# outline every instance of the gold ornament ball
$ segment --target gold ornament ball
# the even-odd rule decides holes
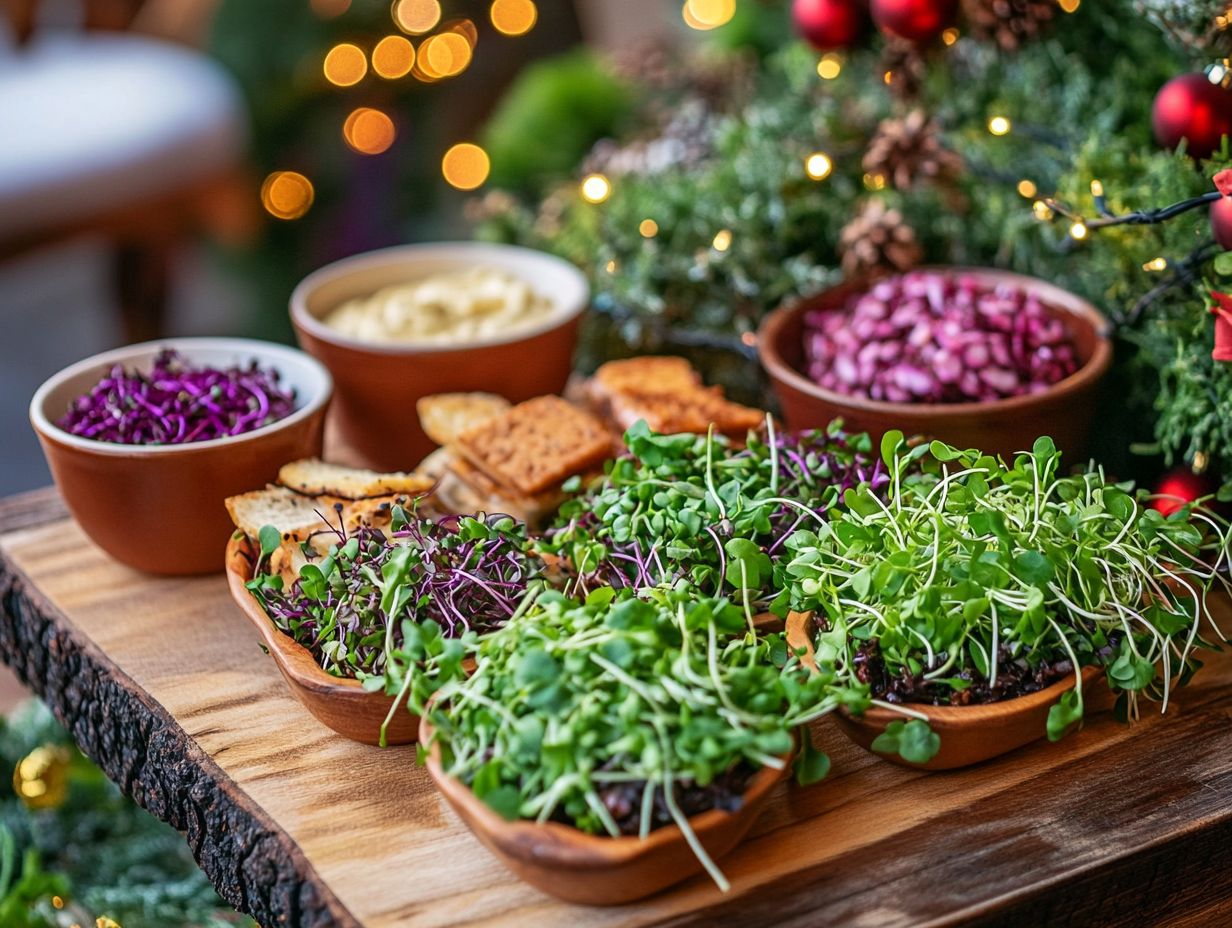
[[[68,776],[71,754],[65,747],[50,744],[34,749],[15,766],[13,776],[14,790],[26,806],[31,809],[46,809],[57,808],[64,803],[68,790]]]

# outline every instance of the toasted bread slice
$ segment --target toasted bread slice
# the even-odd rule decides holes
[[[644,356],[608,362],[600,366],[594,374],[593,383],[602,392],[611,395],[627,392],[679,394],[691,391],[702,384],[700,376],[686,359],[673,356]]]
[[[438,394],[420,398],[416,404],[421,425],[428,436],[439,445],[445,446],[454,444],[462,433],[510,409],[512,404],[507,400],[495,394],[479,392]]]
[[[400,472],[384,473],[358,468],[352,468],[324,462],[318,459],[304,459],[283,466],[279,471],[278,483],[306,496],[326,496],[354,500],[397,494],[413,496],[431,490],[433,480],[421,474]]]
[[[442,502],[455,512],[469,514],[482,511],[490,513],[504,513],[526,523],[533,528],[537,527],[558,508],[566,495],[556,487],[534,495],[526,495],[499,485],[488,476],[464,459],[455,457],[441,482],[439,494]]]
[[[712,424],[718,432],[742,440],[749,430],[758,428],[766,415],[761,411],[726,400],[718,388],[695,388],[688,392],[678,395],[652,393],[626,392],[612,397],[609,408],[612,417],[622,429],[627,429],[641,418],[654,430],[666,434],[685,432],[705,434]]]
[[[501,486],[525,496],[532,496],[556,487],[568,477],[582,472],[606,459],[611,449],[611,436],[600,419],[556,396],[542,396],[523,403],[462,433],[455,444],[468,461]]]
[[[273,525],[287,539],[303,541],[315,532],[329,530],[329,525],[322,516],[332,517],[335,499],[308,497],[284,487],[270,487],[264,490],[259,490],[228,498],[225,505],[235,525],[251,538],[256,539],[263,525]]]

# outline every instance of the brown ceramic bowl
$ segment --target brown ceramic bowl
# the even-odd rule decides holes
[[[320,364],[295,349],[259,341],[224,338],[175,338],[135,345],[100,354],[68,367],[48,380],[34,393],[29,413],[59,491],[81,527],[96,544],[119,562],[155,574],[198,574],[221,570],[221,551],[233,527],[223,504],[227,497],[273,482],[282,463],[321,454],[325,412],[333,389],[329,374]],[[174,348],[190,362],[219,366],[256,362],[279,372],[283,384],[296,389],[296,410],[284,419],[242,435],[213,440],[166,446],[120,445],[73,436],[54,425],[75,398],[89,391],[114,364],[146,369],[163,348]]]
[[[934,771],[969,766],[1009,752],[1044,737],[1049,711],[1074,685],[1072,675],[1036,693],[1001,702],[967,706],[942,706],[910,705],[905,707],[928,715],[930,727],[940,736],[940,748],[936,756],[923,765],[912,764],[895,755],[879,754],[883,758],[899,765]],[[891,722],[906,719],[901,713],[873,706],[858,718],[841,709],[835,716],[844,730],[857,744],[869,750],[873,741]],[[1103,668],[1090,666],[1083,669],[1084,714],[1088,716],[1111,707],[1112,695],[1105,682]]]
[[[583,273],[567,262],[542,252],[512,246],[466,242],[400,246],[347,258],[312,273],[292,292],[291,317],[301,346],[331,370],[338,390],[330,417],[341,438],[371,466],[383,470],[410,470],[436,446],[420,428],[415,403],[421,397],[441,392],[482,391],[499,394],[514,402],[562,391],[570,373],[580,317],[589,302],[589,288]],[[545,323],[504,336],[446,346],[362,342],[335,332],[321,321],[323,316],[352,298],[369,296],[382,288],[443,272],[456,272],[474,266],[496,267],[524,280],[555,305],[552,315]]]
[[[971,277],[988,286],[1007,283],[1037,295],[1046,308],[1064,318],[1075,342],[1080,363],[1079,370],[1042,393],[986,402],[939,404],[890,403],[841,394],[816,385],[804,373],[804,315],[811,310],[841,308],[849,298],[867,290],[867,284],[849,283],[774,311],[763,321],[757,340],[760,359],[771,378],[788,426],[793,429],[819,428],[840,417],[848,430],[870,432],[876,448],[882,434],[892,429],[939,439],[960,448],[973,448],[1007,457],[1031,448],[1036,437],[1049,434],[1070,459],[1082,455],[1095,409],[1096,391],[1112,360],[1108,320],[1087,301],[1054,285],[1038,279],[999,270],[958,268],[925,268],[930,271]]]
[[[236,603],[257,629],[294,696],[321,722],[346,738],[366,744],[379,745],[380,730],[394,699],[380,692],[367,692],[357,680],[335,677],[320,667],[307,649],[276,628],[259,603],[244,585],[252,578],[256,549],[248,538],[233,536],[226,548],[226,572],[231,594]],[[414,743],[420,719],[403,707],[395,713],[387,731],[387,744],[396,745]]]
[[[652,830],[645,840],[632,836],[615,838],[588,834],[556,822],[507,821],[478,798],[466,785],[442,771],[439,744],[431,742],[433,728],[425,718],[420,725],[420,742],[429,746],[426,768],[447,802],[478,838],[512,873],[544,892],[571,903],[591,905],[617,905],[649,896],[699,873],[703,869],[677,825]],[[733,849],[748,832],[778,782],[790,773],[789,763],[781,770],[765,767],[756,773],[747,788],[740,808],[733,812],[710,810],[688,820],[707,853],[716,861]]]

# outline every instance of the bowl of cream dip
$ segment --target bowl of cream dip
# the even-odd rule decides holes
[[[398,246],[362,254],[327,265],[306,277],[291,294],[290,313],[301,347],[324,364],[335,380],[335,397],[330,416],[335,436],[369,466],[384,470],[412,468],[435,447],[419,426],[416,401],[435,393],[480,391],[498,394],[514,402],[563,390],[570,373],[581,314],[589,304],[589,288],[583,272],[564,260],[542,252],[514,246],[468,242]]]

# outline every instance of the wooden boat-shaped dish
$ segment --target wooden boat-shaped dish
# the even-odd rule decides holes
[[[652,831],[644,841],[635,836],[617,837],[591,835],[557,822],[507,821],[471,792],[470,788],[442,770],[439,743],[431,742],[433,728],[426,718],[420,724],[420,743],[430,746],[425,763],[430,775],[449,805],[479,839],[507,868],[521,879],[544,892],[568,902],[589,905],[617,905],[649,896],[704,870],[677,825],[662,827]],[[789,775],[790,762],[781,771],[765,766],[751,778],[739,809],[734,811],[710,810],[688,819],[707,854],[716,861],[735,847],[749,831],[777,783]]]
[[[913,764],[896,755],[877,754],[886,760],[904,766],[933,771],[959,768],[975,764],[1009,752],[1045,736],[1049,711],[1076,684],[1072,675],[1042,690],[1002,702],[963,706],[940,706],[909,704],[904,707],[926,714],[931,727],[940,738],[940,750],[931,760],[923,764]],[[890,723],[908,718],[894,711],[872,706],[861,716],[854,716],[842,708],[835,716],[847,735],[863,748],[870,750],[873,741]],[[1105,710],[1112,705],[1112,695],[1103,679],[1104,668],[1090,666],[1083,669],[1084,716]]]
[[[394,699],[381,692],[367,692],[357,680],[335,677],[320,667],[307,649],[279,630],[265,613],[260,603],[244,585],[252,579],[256,550],[249,538],[233,536],[226,549],[226,573],[232,598],[257,629],[294,696],[321,722],[346,738],[370,745],[379,744],[381,726],[389,712]],[[387,729],[387,744],[398,745],[414,743],[418,730],[419,718],[403,708],[395,713]]]

